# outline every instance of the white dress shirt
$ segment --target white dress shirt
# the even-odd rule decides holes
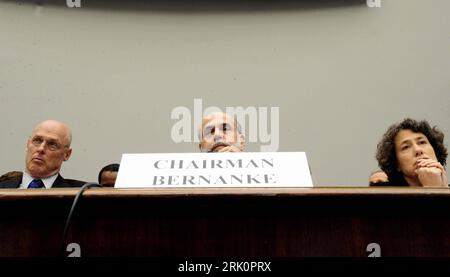
[[[39,179],[41,178],[34,178],[29,175],[25,170],[23,173],[22,182],[19,187],[19,189],[27,189],[29,184],[35,179]],[[45,188],[47,189],[52,188],[54,182],[58,176],[58,174],[55,174],[55,175],[45,178],[43,178],[41,179],[44,184]]]

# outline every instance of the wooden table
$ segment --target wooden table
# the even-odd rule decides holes
[[[380,245],[381,256],[450,256],[450,189],[378,188],[218,188],[192,189],[123,189],[93,188],[85,192],[76,209],[69,229],[67,244],[73,242],[81,246],[81,256],[210,257],[275,257],[332,256],[363,257],[372,254],[366,248],[371,242]],[[0,256],[57,256],[60,248],[64,224],[78,189],[26,190],[2,190],[0,192]]]

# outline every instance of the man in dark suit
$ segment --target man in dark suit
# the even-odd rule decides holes
[[[70,129],[62,122],[54,120],[46,120],[37,125],[27,143],[26,164],[25,170],[22,177],[18,179],[0,182],[0,188],[51,188],[74,187],[81,187],[85,182],[63,178],[59,173],[63,162],[69,160],[73,149],[70,148],[72,137]]]

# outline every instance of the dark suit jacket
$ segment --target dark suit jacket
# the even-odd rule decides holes
[[[81,187],[87,182],[84,182],[76,180],[69,179],[65,179],[60,175],[58,173],[58,176],[53,184],[52,188],[64,188],[77,187]],[[18,188],[23,180],[20,177],[19,179],[11,180],[0,182],[0,189],[2,188],[6,189],[7,188],[13,189],[14,188]]]

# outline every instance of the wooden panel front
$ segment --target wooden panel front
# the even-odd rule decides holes
[[[266,257],[337,256],[367,256],[366,246],[373,242],[380,244],[382,256],[450,256],[450,192],[445,189],[440,190],[372,188],[360,189],[338,188],[313,188],[309,189],[228,189],[135,190],[95,189],[89,190],[79,203],[71,225],[67,243],[74,242],[80,244],[82,256],[113,256]],[[0,191],[0,256],[54,256],[58,255],[64,224],[76,190],[70,189],[34,192],[6,190]]]

